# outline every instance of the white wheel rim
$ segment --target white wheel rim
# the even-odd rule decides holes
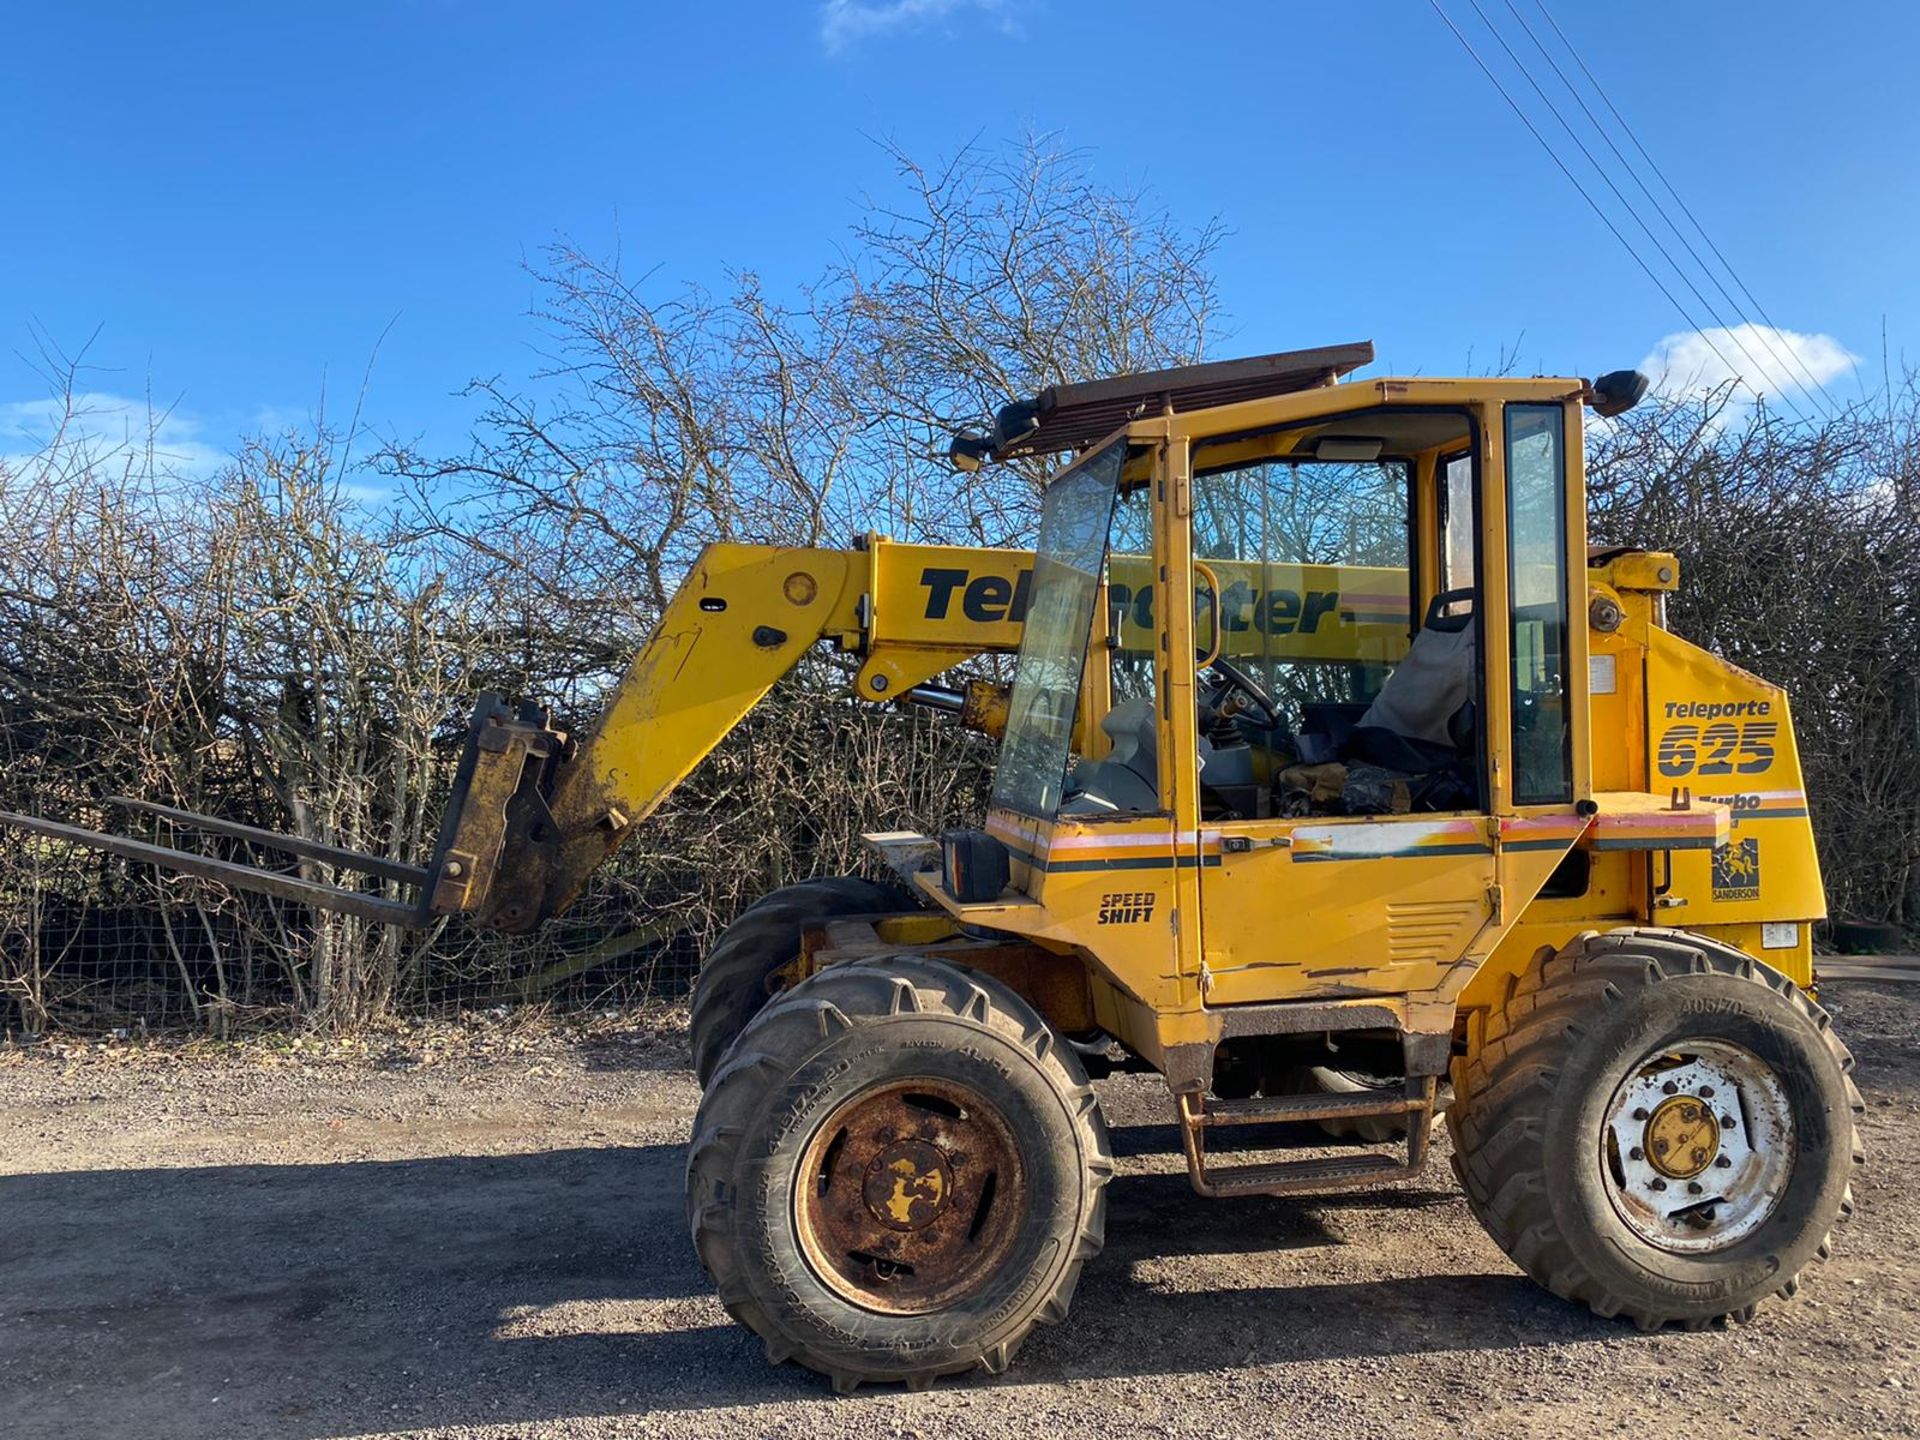
[[[1733,1245],[1759,1228],[1778,1206],[1794,1164],[1797,1144],[1790,1106],[1775,1071],[1748,1050],[1722,1041],[1688,1041],[1642,1061],[1617,1089],[1608,1108],[1599,1157],[1615,1212],[1637,1236],[1660,1249],[1681,1253],[1715,1252]]]

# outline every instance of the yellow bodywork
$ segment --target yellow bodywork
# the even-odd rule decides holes
[[[594,868],[649,814],[802,657],[822,641],[860,658],[852,689],[863,698],[885,703],[979,655],[1017,651],[1034,561],[1032,551],[909,545],[870,535],[852,550],[719,544],[705,548],[556,788],[551,804],[563,851],[541,911],[564,909]],[[1291,654],[1326,661],[1362,653],[1396,654],[1405,649],[1407,616],[1401,572],[1331,566],[1270,567],[1258,578],[1222,565],[1223,586],[1258,584]],[[1149,558],[1119,556],[1114,565],[1114,588],[1121,598],[1120,646],[1145,651],[1155,644],[1156,589]],[[1004,699],[975,689],[970,724],[992,735],[1004,724]],[[1234,655],[1243,637],[1227,629],[1221,649]],[[1359,610],[1342,599],[1354,593],[1368,598]]]
[[[1101,1028],[1164,1070],[1172,1054],[1209,1052],[1226,1036],[1284,1026],[1302,1004],[1325,1029],[1340,1018],[1445,1037],[1533,955],[1595,928],[1663,924],[1715,935],[1809,986],[1811,926],[1825,911],[1787,698],[1776,688],[1668,632],[1663,599],[1681,582],[1673,556],[1626,551],[1587,564],[1578,380],[1386,380],[1339,385],[1129,423],[1130,477],[1152,486],[1153,552],[1110,557],[1074,728],[1083,757],[1103,755],[1110,656],[1152,657],[1159,678],[1159,813],[1041,818],[996,809],[985,824],[1011,855],[1010,888],[989,904],[959,904],[929,868],[912,877],[945,923],[886,932],[895,946],[952,946],[989,932],[1076,963],[1085,977],[1076,998]],[[1414,614],[1438,588],[1401,570],[1309,565],[1260,569],[1195,559],[1190,528],[1194,448],[1213,442],[1209,463],[1276,452],[1287,429],[1323,417],[1402,406],[1469,416],[1478,436],[1501,435],[1504,405],[1563,406],[1568,607],[1565,692],[1571,736],[1572,804],[1517,805],[1505,745],[1514,667],[1506,625],[1483,625],[1484,812],[1202,821],[1197,791],[1194,668],[1167,657],[1234,653],[1259,631],[1266,651],[1324,663],[1404,655]],[[850,551],[719,545],[706,550],[555,797],[554,814],[580,850],[563,869],[577,883],[803,655],[821,641],[857,658],[856,695],[885,703],[981,654],[1018,650],[1034,581],[1030,552],[906,545],[871,536]],[[1478,448],[1479,544],[1495,560],[1508,553],[1502,446]],[[1004,694],[978,684],[966,691],[969,722],[993,734],[1005,725]],[[1478,591],[1482,616],[1503,617],[1510,604],[1506,566],[1488,562]],[[1433,504],[1420,501],[1413,514],[1422,575],[1442,545]],[[1584,891],[1561,899],[1541,892],[1574,850],[1586,852]],[[1442,459],[1437,451],[1411,457],[1424,496]]]
[[[1476,1013],[1500,1004],[1509,977],[1588,932],[1662,926],[1714,937],[1810,988],[1812,927],[1826,912],[1790,705],[1782,690],[1670,632],[1664,607],[1682,579],[1674,556],[1626,549],[1589,554],[1582,435],[1584,407],[1619,407],[1610,379],[1385,379],[1340,383],[1370,347],[1293,354],[1081,385],[1080,400],[1009,406],[994,423],[996,456],[1081,451],[1050,483],[1037,551],[901,544],[870,534],[846,550],[717,544],[704,550],[590,733],[572,738],[543,711],[485,696],[475,711],[435,855],[421,867],[138,802],[158,815],[419,891],[410,901],[18,815],[0,823],[386,923],[425,925],[454,914],[520,933],[566,909],[595,870],[784,676],[822,649],[836,652],[860,701],[928,703],[1003,741],[993,807],[977,831],[940,841],[898,832],[867,837],[925,904],[905,914],[808,920],[783,979],[857,956],[933,954],[998,978],[1091,1055],[1112,1039],[1161,1071],[1181,1098],[1195,1185],[1207,1186],[1197,1139],[1219,1058],[1245,1084],[1250,1055],[1293,1062],[1312,1044],[1398,1045],[1409,1094],[1371,1117],[1431,1113],[1436,1081]],[[1019,652],[1012,688],[958,668]],[[1427,712],[1390,716],[1409,693],[1424,694]],[[1409,1165],[1424,1156],[1424,1128],[1410,1128]]]
[[[986,823],[1013,855],[1013,893],[988,906],[957,905],[930,874],[919,878],[926,897],[963,919],[1086,958],[1101,1026],[1158,1065],[1175,1046],[1211,1046],[1301,1002],[1392,1016],[1402,1030],[1450,1031],[1543,946],[1556,949],[1584,931],[1634,925],[1670,925],[1713,935],[1811,985],[1811,925],[1825,910],[1785,695],[1662,628],[1662,598],[1680,582],[1673,556],[1629,551],[1588,568],[1579,524],[1567,526],[1580,582],[1570,639],[1575,805],[1514,805],[1499,745],[1491,749],[1488,813],[1200,821],[1194,795],[1191,672],[1166,667],[1161,793],[1173,799],[1165,815],[1038,818],[997,810]],[[1473,405],[1494,434],[1501,402],[1559,400],[1578,436],[1577,381],[1384,381],[1347,385],[1244,407],[1135,423],[1131,436],[1158,445],[1165,488],[1158,519],[1171,588],[1207,594],[1216,582],[1194,564],[1181,511],[1183,458],[1203,435],[1384,403]],[[1507,666],[1500,626],[1487,626],[1485,734],[1504,735]],[[1205,653],[1209,640],[1205,603],[1165,616],[1162,654]],[[1482,470],[1489,547],[1504,545],[1499,447],[1488,446]],[[1588,884],[1574,899],[1541,896],[1546,880],[1576,846],[1587,852]],[[1578,445],[1569,446],[1568,514],[1577,521],[1585,503]],[[1406,594],[1406,572],[1369,572],[1368,591]],[[1504,576],[1487,567],[1485,613],[1500,614]],[[1366,654],[1379,638],[1350,627],[1333,633]],[[1582,617],[1613,615],[1621,617],[1606,630]]]

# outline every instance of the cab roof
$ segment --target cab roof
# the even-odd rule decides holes
[[[1086,382],[1051,386],[1019,409],[1028,412],[1015,419],[1004,412],[998,430],[1008,438],[993,447],[995,459],[1046,454],[1081,448],[1101,439],[1129,421],[1146,416],[1200,410],[1331,385],[1375,359],[1372,341],[1359,342],[1199,364]]]

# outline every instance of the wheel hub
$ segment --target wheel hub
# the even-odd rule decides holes
[[[811,1139],[795,1177],[794,1219],[803,1254],[816,1277],[843,1297],[867,1309],[896,1314],[926,1313],[949,1306],[998,1272],[1019,1232],[1027,1201],[1025,1173],[1011,1128],[995,1106],[970,1087],[944,1080],[917,1078],[878,1085],[843,1102]]]
[[[863,1190],[867,1206],[876,1219],[893,1229],[909,1232],[918,1231],[937,1218],[946,1205],[952,1189],[951,1173],[944,1153],[919,1139],[895,1143],[877,1154],[867,1167]]]
[[[1742,1047],[1719,1041],[1689,1041],[1644,1059],[1614,1092],[1601,1138],[1601,1162],[1610,1180],[1609,1195],[1617,1214],[1637,1236],[1662,1249],[1687,1254],[1725,1249],[1758,1228],[1777,1207],[1793,1168],[1798,1143],[1784,1087],[1770,1066]]]
[[[1705,1171],[1718,1156],[1720,1148],[1720,1126],[1709,1105],[1692,1095],[1675,1095],[1662,1102],[1652,1113],[1646,1124],[1642,1148],[1652,1166],[1665,1177],[1689,1180]]]

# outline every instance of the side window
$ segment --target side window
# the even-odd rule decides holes
[[[1192,527],[1194,554],[1221,588],[1217,598],[1207,587],[1197,591],[1197,639],[1254,674],[1290,719],[1308,726],[1340,711],[1357,720],[1408,647],[1410,465],[1400,460],[1341,462],[1276,458],[1201,475],[1196,481]]]
[[[1513,798],[1520,805],[1558,803],[1572,800],[1571,730],[1566,690],[1568,623],[1564,512],[1565,482],[1564,413],[1560,405],[1509,405],[1506,409],[1506,452],[1511,608]]]
[[[1475,585],[1475,549],[1477,541],[1474,502],[1474,468],[1470,452],[1446,458],[1442,463],[1440,497],[1441,505],[1440,591],[1472,589]]]
[[[1479,623],[1474,614],[1476,524],[1471,420],[1455,410],[1385,408],[1349,413],[1287,431],[1212,438],[1195,449],[1191,528],[1201,736],[1201,816],[1284,817],[1443,813],[1481,809]],[[1439,573],[1462,594],[1433,614],[1421,608],[1427,583],[1414,562],[1422,537],[1415,504],[1416,456],[1429,450],[1462,457],[1450,487],[1457,515]]]
[[[1074,723],[1118,479],[1127,458],[1126,444],[1117,440],[1055,478],[1046,490],[1032,581],[1032,597],[1024,626],[991,805],[1050,819],[1063,799]]]

